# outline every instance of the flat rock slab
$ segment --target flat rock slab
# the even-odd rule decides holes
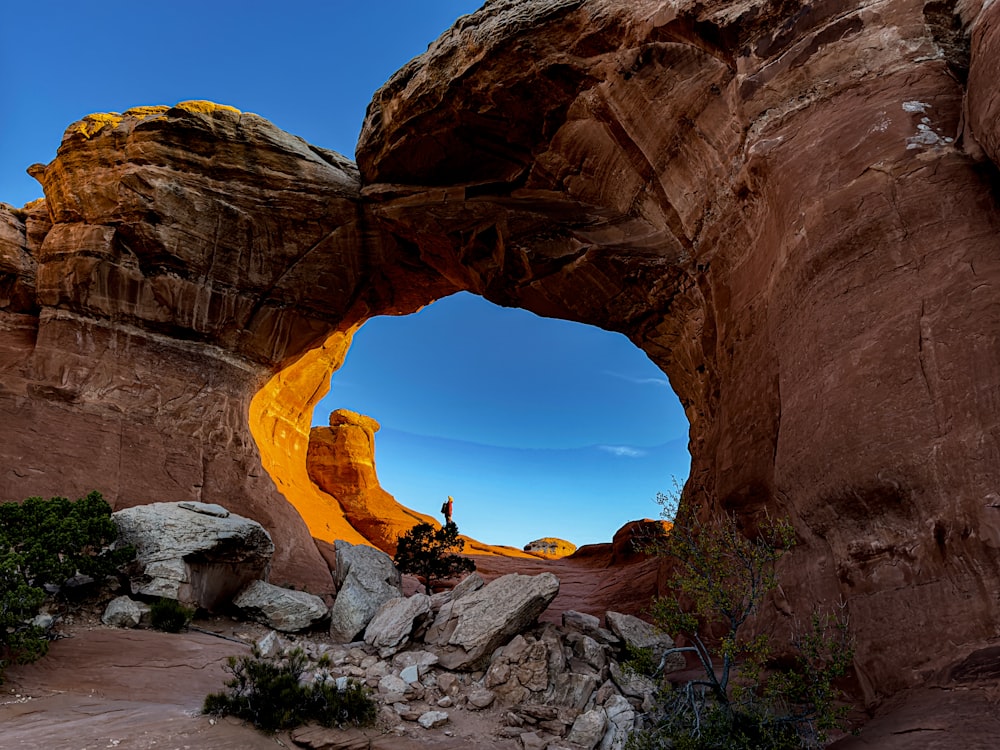
[[[433,643],[440,648],[440,662],[445,668],[471,671],[485,666],[494,650],[506,643],[536,620],[559,592],[559,579],[549,571],[535,576],[525,576],[514,573],[496,579],[484,587],[444,606],[424,639],[429,643]]]

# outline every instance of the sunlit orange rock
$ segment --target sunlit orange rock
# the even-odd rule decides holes
[[[381,426],[374,419],[345,409],[338,409],[330,414],[329,428],[315,427],[311,432],[307,457],[308,472],[315,485],[338,502],[348,523],[365,538],[391,555],[395,553],[398,537],[418,523],[439,524],[433,517],[415,512],[397,502],[379,483],[375,465],[375,434]]]
[[[576,551],[577,546],[565,540],[553,537],[545,537],[530,542],[523,547],[524,551],[546,559],[557,559],[571,555]]]

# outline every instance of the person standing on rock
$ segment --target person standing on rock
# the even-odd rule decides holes
[[[447,501],[442,504],[441,512],[444,516],[446,526],[452,522],[453,502],[453,497],[448,495]]]

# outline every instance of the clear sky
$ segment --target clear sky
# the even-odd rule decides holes
[[[577,544],[605,541],[627,520],[656,515],[655,493],[688,474],[686,420],[663,375],[623,337],[563,321],[544,320],[524,311],[502,309],[464,293],[441,301],[410,317],[373,319],[361,329],[328,398],[317,409],[313,422],[325,425],[330,410],[343,406],[375,417],[383,426],[376,438],[377,466],[382,485],[406,505],[434,514],[447,494],[456,497],[455,519],[463,532],[487,542],[520,546],[539,536],[557,535]],[[50,0],[6,4],[2,14],[3,42],[0,46],[0,200],[18,206],[42,195],[40,186],[24,172],[31,163],[51,161],[67,125],[87,114],[206,98],[261,115],[315,144],[352,156],[365,109],[375,89],[461,16],[478,8],[480,0],[267,1],[255,0],[179,0],[121,5]]]

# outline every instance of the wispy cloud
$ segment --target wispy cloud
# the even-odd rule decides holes
[[[611,371],[604,371],[604,374],[638,385],[652,385],[670,388],[669,380],[665,377],[653,377],[639,378]]]
[[[618,457],[635,458],[639,458],[648,455],[648,451],[628,446],[598,445],[599,449]]]

